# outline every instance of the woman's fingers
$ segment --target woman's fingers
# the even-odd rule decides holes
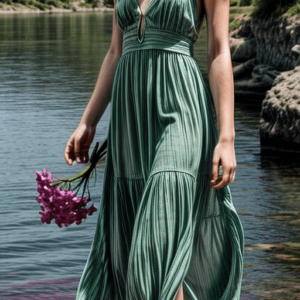
[[[77,139],[75,141],[75,147],[74,151],[75,157],[77,163],[81,163],[82,161],[81,145],[80,141],[81,140]]]
[[[79,163],[87,163],[89,158],[88,153],[86,152],[75,152],[76,162]]]
[[[219,179],[219,159],[215,158],[217,159],[214,159],[212,167],[211,182],[210,180],[211,185],[216,185]]]
[[[214,152],[212,167],[212,178],[210,182],[213,189],[220,189],[231,183],[234,180],[236,167],[236,162],[234,149],[234,145],[232,142],[228,142],[219,142],[216,146]],[[222,168],[222,174],[219,175],[219,167]],[[218,177],[220,178],[217,180]]]
[[[220,189],[224,187],[233,182],[233,181],[235,177],[235,167],[228,167],[224,166],[223,169],[223,174],[221,175],[221,179],[218,183],[213,185],[212,188],[216,189]]]
[[[89,157],[88,155],[88,151],[89,147],[87,146],[81,146],[81,140],[72,136],[69,140],[66,146],[64,155],[66,162],[70,165],[72,165],[75,160],[78,163],[84,163],[88,162]]]
[[[64,157],[67,163],[67,164],[72,165],[72,164],[75,159],[74,153],[73,140],[71,137],[70,139],[67,143],[64,154]]]
[[[223,174],[221,176],[221,180],[217,184],[212,187],[215,189],[220,189],[227,185],[229,182],[230,173],[230,169],[229,169],[224,166],[222,166],[223,172]]]
[[[232,168],[231,171],[229,181],[229,183],[232,183],[234,181],[235,175],[235,168]]]
[[[90,146],[88,142],[86,140],[86,143],[82,143],[82,141],[78,140],[76,140],[75,143],[75,154],[76,162],[79,163],[87,163],[89,158],[88,151]]]
[[[75,161],[78,163],[87,163],[89,160],[89,156],[88,152],[96,131],[94,127],[89,127],[84,124],[78,127],[74,132],[70,138],[66,146],[64,156],[66,161],[70,166]]]
[[[88,152],[84,152],[84,154],[83,152],[81,156],[82,160],[82,163],[87,163],[88,161]]]

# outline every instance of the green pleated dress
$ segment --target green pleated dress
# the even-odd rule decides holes
[[[152,0],[143,16],[137,0],[117,0],[117,22],[123,33],[123,52],[117,66],[114,78],[111,101],[111,115],[108,133],[108,149],[104,172],[104,182],[96,230],[89,256],[78,287],[76,300],[174,300],[181,282],[186,300],[225,300],[240,299],[243,268],[244,238],[243,227],[233,205],[229,187],[214,191],[209,184],[211,171],[213,151],[218,139],[214,106],[211,92],[204,82],[198,65],[193,55],[193,45],[197,39],[197,0]]]

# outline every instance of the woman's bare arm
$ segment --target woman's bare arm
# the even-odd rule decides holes
[[[81,123],[91,126],[95,127],[101,118],[107,107],[110,101],[112,89],[113,79],[116,67],[122,51],[122,43],[123,35],[120,29],[117,24],[116,8],[114,9],[113,18],[113,25],[111,42],[110,47],[103,61],[99,74],[95,87],[94,91],[81,119]],[[114,6],[116,7],[117,0],[114,0]]]
[[[208,67],[209,81],[215,105],[218,122],[219,140],[215,148],[214,152],[211,184],[214,189],[219,189],[229,184],[234,180],[236,165],[234,146],[235,131],[234,126],[234,86],[233,75],[229,42],[229,24],[230,0],[204,0],[205,12],[206,16],[208,39]],[[223,169],[222,181],[218,182],[218,171],[220,164]]]
[[[111,43],[107,53],[102,63],[101,67],[95,87],[91,97],[87,105],[77,128],[70,138],[66,146],[64,156],[66,161],[70,166],[75,159],[78,162],[87,162],[88,158],[88,151],[94,137],[97,124],[105,111],[111,99],[112,87],[114,77],[117,64],[122,52],[122,48],[123,36],[122,32],[118,26],[117,22],[116,9],[113,10],[113,25]],[[114,7],[116,8],[116,4],[117,0],[114,0]]]

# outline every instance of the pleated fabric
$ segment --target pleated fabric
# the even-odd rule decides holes
[[[211,91],[205,84],[199,67],[193,56],[193,45],[198,37],[196,0],[151,0],[144,16],[145,24],[140,33],[141,11],[136,0],[118,0],[116,8],[119,26],[123,33],[123,52],[116,69],[112,90],[110,123],[108,133],[108,148],[104,172],[104,182],[96,230],[89,256],[78,287],[76,300],[174,300],[182,282],[185,299],[194,300],[223,300],[240,299],[243,268],[244,236],[242,224],[233,204],[229,187],[214,191],[209,184],[212,163],[213,151],[218,139],[215,112]]]

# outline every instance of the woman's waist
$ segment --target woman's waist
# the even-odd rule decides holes
[[[122,55],[126,54],[130,52],[135,51],[149,49],[158,49],[171,51],[183,54],[194,57],[193,45],[193,41],[187,37],[174,31],[156,28],[151,28],[147,27],[143,30],[141,38],[139,36],[138,27],[134,27],[129,30],[123,33],[123,46]]]

